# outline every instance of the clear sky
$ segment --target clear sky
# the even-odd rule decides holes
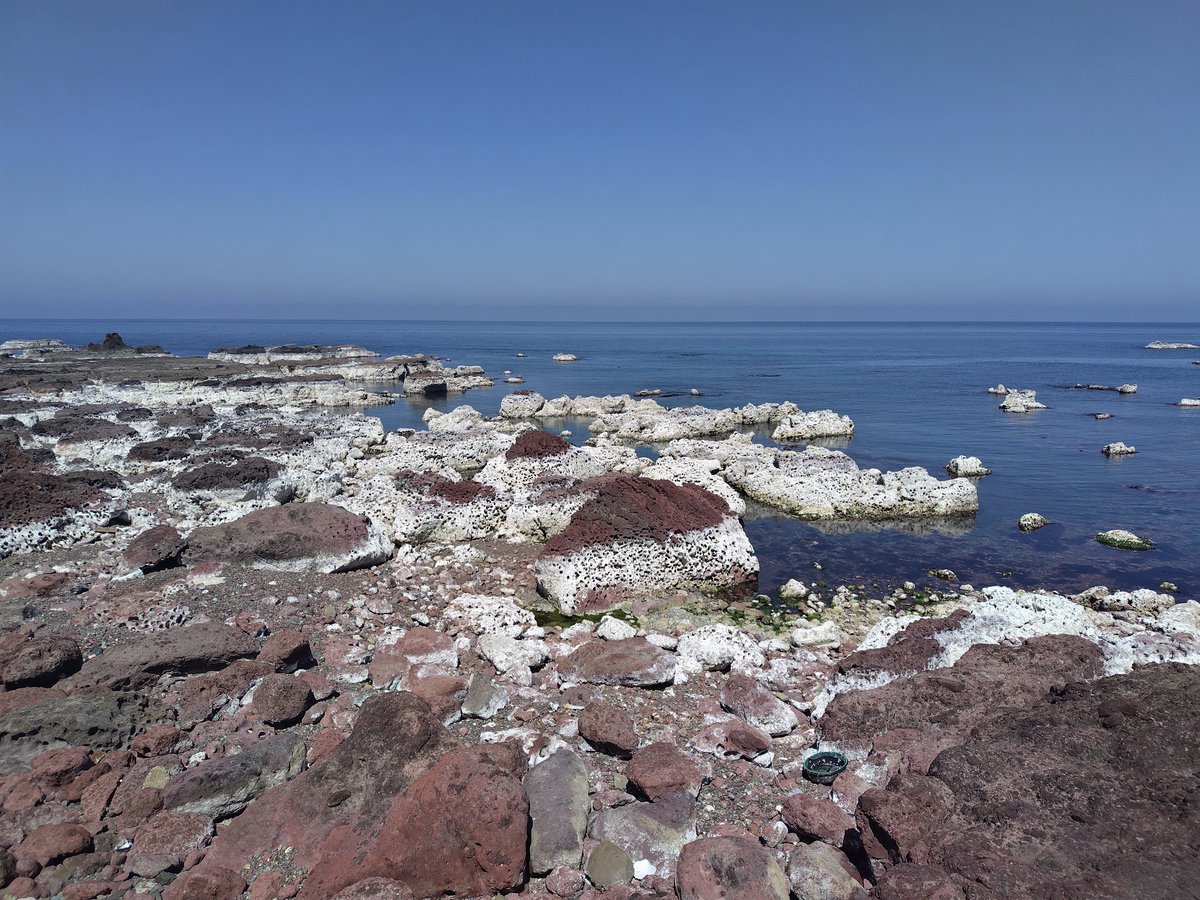
[[[231,0],[0,0],[0,315],[623,319],[1199,319],[1200,315],[1200,4],[1194,0],[948,0],[944,2],[581,0]]]

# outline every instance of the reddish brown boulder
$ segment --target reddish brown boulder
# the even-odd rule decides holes
[[[338,870],[332,861],[360,859],[372,845],[395,798],[432,764],[434,758],[448,740],[447,732],[424,701],[406,691],[375,694],[363,704],[349,736],[322,761],[290,781],[266,792],[235,818],[213,839],[200,870],[223,868],[238,872],[257,854],[282,846],[296,847],[292,862],[310,871],[325,860],[331,867],[331,880],[319,888],[314,882],[314,896],[330,896],[353,881],[381,872],[365,872],[354,867]]]
[[[33,759],[29,776],[42,787],[53,790],[73,782],[79,775],[93,766],[93,762],[90,747],[66,747],[44,751]]]
[[[43,825],[34,829],[15,849],[15,855],[18,860],[32,860],[44,867],[80,853],[89,852],[93,847],[93,838],[91,832],[82,825],[63,823]]]
[[[135,689],[150,684],[161,674],[181,675],[221,669],[236,660],[255,656],[259,650],[257,642],[237,629],[214,622],[136,636],[89,660],[69,683],[72,690],[85,690],[97,687],[113,690]]]
[[[544,431],[533,430],[522,433],[504,454],[507,460],[523,458],[539,459],[561,455],[571,450],[571,445],[563,437]]]
[[[77,642],[68,637],[34,636],[25,639],[19,635],[14,635],[0,643],[0,680],[7,690],[29,687],[51,687],[62,678],[78,671],[83,663],[82,654]]]
[[[458,653],[453,639],[443,633],[427,627],[416,627],[408,630],[395,644],[378,644],[368,669],[372,683],[378,686],[384,686],[394,679],[403,679],[415,666],[426,669],[447,671],[456,667],[458,663]]]
[[[818,840],[840,848],[843,844],[846,832],[856,828],[854,819],[831,800],[804,793],[797,793],[786,798],[783,804],[782,818],[789,828],[807,841]]]
[[[941,870],[916,864],[907,863],[889,867],[878,879],[875,890],[875,897],[879,900],[908,900],[918,897],[928,900],[966,900],[967,895],[954,877]]]
[[[734,672],[728,676],[722,689],[720,700],[721,706],[752,726],[772,736],[783,736],[794,730],[798,723],[798,718],[792,709],[753,678],[743,673]]]
[[[202,871],[193,871],[186,873],[167,886],[163,893],[163,900],[230,900],[241,896],[247,885],[241,875],[228,869],[212,867]]]
[[[178,564],[182,553],[186,546],[186,542],[177,529],[167,523],[150,528],[133,539],[123,552],[123,559],[129,567],[148,572]]]
[[[255,510],[230,523],[197,529],[190,536],[184,560],[190,564],[209,561],[289,571],[310,570],[329,573],[347,571],[384,562],[392,555],[391,541],[371,526],[370,520],[333,504],[313,503],[294,503]]]
[[[736,756],[751,760],[768,751],[771,745],[771,737],[764,732],[735,717],[731,717],[725,720],[709,723],[696,738],[693,745],[701,751],[727,757]]]
[[[311,668],[315,663],[309,641],[306,635],[296,629],[283,629],[270,635],[264,644],[257,659],[270,663],[280,672],[293,672],[300,668]]]
[[[329,853],[312,872],[301,894],[302,898],[325,897],[363,875],[377,875],[403,882],[419,897],[467,897],[488,895],[517,886],[524,879],[529,822],[528,804],[521,780],[526,761],[519,749],[507,744],[468,747],[445,754],[394,801],[376,841],[359,866],[353,858]]]
[[[788,879],[772,852],[752,839],[733,837],[711,837],[690,842],[682,848],[677,871],[677,886],[680,900],[788,900],[790,889]]]
[[[602,701],[597,701],[589,704],[580,714],[578,720],[579,734],[595,748],[611,755],[627,757],[638,748],[638,740],[631,717],[621,710],[609,703]]]
[[[563,681],[644,687],[660,686],[671,683],[675,677],[676,657],[652,644],[640,636],[628,639],[612,641],[596,641],[586,644],[565,658],[558,661],[558,669]]]
[[[625,769],[630,784],[651,800],[656,800],[669,794],[683,792],[695,797],[708,774],[694,758],[671,743],[655,742],[637,751]]]
[[[154,815],[139,829],[126,858],[126,867],[130,872],[145,878],[153,878],[162,872],[178,870],[188,856],[204,848],[209,842],[213,833],[213,821],[205,815],[166,812]]]
[[[332,900],[413,900],[414,896],[412,890],[402,883],[390,879],[373,877],[359,881],[337,893]]]
[[[298,721],[313,701],[312,693],[306,683],[293,675],[281,674],[267,675],[255,690],[253,697],[253,710],[266,724],[278,727],[285,727]]]

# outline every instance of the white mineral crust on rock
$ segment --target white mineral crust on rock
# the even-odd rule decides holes
[[[999,407],[1002,411],[1014,413],[1023,413],[1046,408],[1045,404],[1040,403],[1036,398],[1036,390],[1019,390],[1011,389],[1006,392],[1005,399]]]
[[[772,435],[772,439],[779,443],[796,443],[825,437],[848,436],[853,434],[854,424],[850,417],[838,414],[832,410],[826,409],[810,412],[799,412],[784,416]]]
[[[979,457],[969,456],[959,456],[950,460],[945,467],[947,472],[953,477],[960,478],[981,477],[991,474],[991,470],[985,467]]]

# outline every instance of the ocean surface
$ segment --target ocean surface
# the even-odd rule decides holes
[[[454,364],[479,364],[500,382],[506,369],[526,379],[522,387],[547,395],[614,394],[661,388],[665,405],[703,404],[714,408],[789,399],[805,410],[831,408],[854,419],[854,437],[837,445],[863,466],[891,469],[920,465],[941,476],[947,460],[961,454],[978,456],[995,473],[978,481],[981,509],[974,520],[949,529],[814,526],[764,509],[751,509],[744,525],[762,563],[760,587],[769,592],[789,578],[890,588],[908,580],[934,585],[927,570],[949,568],[964,582],[1074,591],[1098,584],[1127,589],[1175,582],[1179,598],[1200,599],[1200,410],[1173,406],[1183,397],[1200,397],[1200,351],[1150,351],[1142,348],[1153,339],[1200,344],[1200,323],[1152,324],[761,323],[733,324],[577,324],[362,321],[224,321],[0,320],[0,339],[57,337],[77,346],[117,330],[129,344],[156,343],[179,355],[202,355],[214,347],[256,343],[357,343],[385,354],[428,353]],[[492,415],[512,386],[498,385],[437,401],[370,408],[388,428],[421,427],[424,408],[467,404]],[[1035,390],[1048,409],[1020,415],[1002,413],[987,388],[998,383]],[[1094,542],[1096,532],[1125,528],[1155,541],[1156,549],[1141,553],[1111,549]],[[1016,520],[1026,512],[1040,512],[1054,524],[1030,535],[1019,532]],[[1135,395],[1068,389],[1075,383],[1138,384]],[[1138,447],[1134,457],[1107,459],[1100,448],[1117,440]],[[578,363],[555,363],[549,357],[558,352],[575,353]],[[1113,419],[1096,421],[1094,412],[1112,412]],[[586,427],[578,423],[575,440],[586,438]]]

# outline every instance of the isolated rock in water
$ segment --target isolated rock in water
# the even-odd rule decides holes
[[[557,353],[552,357],[553,361],[564,362],[573,362],[578,360],[578,358],[575,354],[567,353]]]
[[[787,900],[790,895],[790,883],[772,852],[747,834],[747,837],[710,837],[690,842],[683,847],[678,864],[677,881],[680,900]]]
[[[1182,398],[1176,405],[1180,407],[1200,407],[1200,398]]]
[[[1026,532],[1031,532],[1047,526],[1051,523],[1041,515],[1037,513],[1028,513],[1021,516],[1018,524],[1021,531]]]
[[[1113,417],[1111,413],[1104,412],[1096,413],[1089,414],[1098,421],[1102,421],[1110,419]]]
[[[946,471],[953,477],[980,477],[992,474],[991,470],[985,467],[979,458],[971,456],[959,456],[947,462]]]
[[[1200,345],[1186,343],[1157,341],[1157,340],[1145,345],[1145,349],[1159,350],[1200,349]]]
[[[1095,384],[1086,384],[1080,383],[1072,386],[1075,389],[1079,389],[1097,391],[1105,391],[1114,392],[1122,394],[1133,394],[1137,392],[1137,384],[1123,384],[1118,386],[1114,386]]]
[[[1130,455],[1137,453],[1136,447],[1126,445],[1122,442],[1116,442],[1105,445],[1101,451],[1107,457]]]
[[[758,561],[740,523],[722,499],[696,486],[612,474],[584,483],[596,494],[577,511],[566,529],[547,543],[535,565],[539,590],[556,603],[562,611],[570,614],[611,608],[623,600],[657,590],[681,586],[713,588],[743,583],[758,573]]]
[[[531,418],[537,415],[546,403],[545,397],[535,391],[519,390],[509,394],[501,402],[499,414],[502,418]]]
[[[827,409],[809,412],[798,412],[784,417],[772,434],[772,439],[778,443],[796,443],[824,437],[851,436],[855,425],[849,416],[839,415],[832,410]]]
[[[1188,798],[1200,791],[1200,722],[1193,699],[1200,686],[1200,667],[1171,664],[1144,667],[1126,675],[1068,684],[1041,702],[1007,710],[998,704],[959,744],[937,755],[928,778],[898,777],[885,790],[869,789],[859,800],[859,820],[869,855],[877,859],[910,860],[971,884],[985,883],[996,898],[1057,897],[1183,897],[1200,895],[1200,870],[1195,865],[1196,834],[1200,833],[1200,814]]]
[[[986,391],[990,394],[1003,396],[1009,394],[1009,390],[1002,382],[993,387],[989,387]]]
[[[197,529],[189,536],[185,559],[189,564],[208,561],[247,565],[257,568],[294,572],[313,571],[328,573],[341,572],[378,564],[390,559],[393,551],[392,542],[368,519],[331,504],[317,503],[296,503],[256,510],[230,523]]]
[[[1009,389],[1004,400],[999,407],[1002,411],[1014,413],[1023,413],[1035,410],[1048,408],[1036,399],[1036,390],[1023,390]]]
[[[1144,551],[1153,549],[1154,543],[1131,532],[1119,529],[1115,529],[1096,534],[1095,540],[1102,544],[1119,549],[1138,551]]]

